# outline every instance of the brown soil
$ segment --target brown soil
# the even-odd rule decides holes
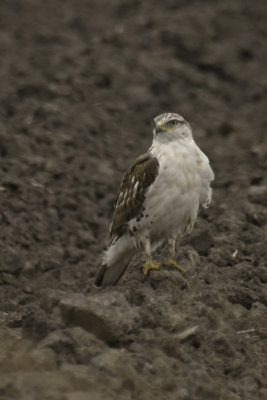
[[[0,131],[0,399],[99,400],[109,399],[176,400],[236,400],[267,399],[267,289],[266,257],[267,253],[267,174],[266,103],[267,81],[266,69],[267,9],[265,1],[198,1],[54,0],[0,0],[0,52],[1,56]],[[178,112],[192,123],[195,139],[210,159],[216,174],[213,204],[209,210],[202,211],[193,234],[184,240],[177,256],[180,264],[186,267],[189,287],[185,288],[179,272],[165,270],[153,273],[145,280],[140,270],[142,259],[137,259],[117,286],[98,290],[92,286],[108,237],[108,228],[118,184],[129,162],[146,150],[152,141],[151,122],[154,116],[165,111]]]

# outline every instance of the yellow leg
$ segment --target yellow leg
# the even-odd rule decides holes
[[[154,270],[159,270],[162,265],[162,263],[153,261],[151,258],[147,258],[146,261],[143,266],[144,268],[144,275],[147,275],[148,273],[151,269]]]
[[[186,270],[177,264],[175,260],[173,258],[169,258],[167,264],[167,265],[171,267],[175,267],[177,269],[182,273],[185,274],[186,272]]]

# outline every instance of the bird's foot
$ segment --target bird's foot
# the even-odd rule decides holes
[[[174,267],[179,270],[182,274],[185,274],[186,272],[186,270],[182,267],[178,265],[174,259],[170,258],[169,259],[167,263],[168,266],[170,267]]]
[[[144,270],[144,275],[147,275],[150,270],[159,270],[161,268],[162,264],[163,263],[153,261],[153,260],[149,258],[147,259],[146,260],[146,261],[143,266]]]

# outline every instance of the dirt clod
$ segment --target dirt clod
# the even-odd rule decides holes
[[[265,400],[267,396],[266,372],[267,368],[267,273],[266,268],[267,196],[266,73],[267,8],[264,1],[246,2],[241,0],[220,2],[92,0],[2,1],[0,5],[0,46],[1,66],[0,117],[0,398],[27,400],[131,400],[216,400]],[[165,268],[144,278],[141,269],[142,257],[136,258],[117,286],[101,289],[93,287],[94,278],[108,240],[108,229],[119,182],[128,164],[149,147],[152,139],[152,120],[158,114],[169,111],[181,113],[192,125],[195,140],[209,157],[216,176],[212,206],[201,211],[192,236],[183,239],[176,260],[187,271],[184,277],[177,270]],[[164,258],[164,248],[158,256]]]

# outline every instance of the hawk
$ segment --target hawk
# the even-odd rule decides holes
[[[154,118],[153,140],[152,145],[146,153],[137,158],[133,164],[129,166],[121,182],[115,204],[115,209],[110,229],[110,244],[104,255],[103,261],[95,281],[96,286],[115,285],[119,280],[125,271],[135,253],[144,250],[146,257],[144,265],[144,274],[148,274],[150,269],[159,269],[163,264],[152,260],[152,253],[155,249],[166,241],[168,245],[169,258],[166,265],[173,266],[185,272],[175,261],[175,253],[176,245],[183,236],[191,232],[194,226],[200,206],[208,207],[211,201],[212,191],[210,184],[214,177],[208,158],[199,148],[193,139],[192,132],[190,125],[181,115],[173,113],[164,113]]]

